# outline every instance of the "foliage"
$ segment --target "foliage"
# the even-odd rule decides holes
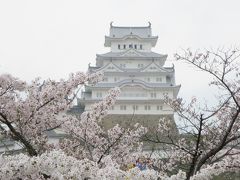
[[[176,54],[176,59],[185,62],[210,75],[214,79],[210,82],[210,86],[215,86],[218,90],[216,93],[218,99],[218,103],[215,107],[210,107],[207,105],[201,106],[198,102],[196,98],[193,98],[190,103],[186,103],[181,99],[169,99],[167,96],[165,102],[173,108],[178,116],[181,125],[177,128],[184,133],[178,138],[172,137],[169,131],[169,126],[166,121],[162,120],[160,122],[157,134],[165,134],[167,140],[164,140],[160,137],[155,138],[149,137],[145,137],[145,140],[157,143],[168,147],[168,163],[163,165],[159,162],[159,169],[164,171],[177,169],[181,169],[186,172],[187,179],[194,175],[200,179],[204,179],[205,176],[208,180],[213,177],[210,173],[218,174],[223,171],[222,167],[232,167],[226,164],[235,155],[240,153],[239,149],[240,139],[240,99],[239,58],[240,54],[238,50],[234,49],[228,50],[219,49],[216,51],[193,52],[189,49],[184,51],[184,55]],[[236,168],[239,168],[239,158],[236,164],[238,164]],[[218,163],[223,164],[221,167]],[[209,177],[205,175],[209,173]]]

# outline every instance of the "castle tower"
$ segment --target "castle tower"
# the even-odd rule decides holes
[[[121,27],[113,26],[111,22],[109,35],[105,37],[105,41],[104,46],[110,48],[110,52],[103,54],[97,54],[95,66],[89,66],[88,72],[104,72],[104,80],[98,83],[94,86],[89,85],[84,87],[85,89],[80,99],[78,99],[78,106],[71,110],[78,108],[78,110],[89,110],[90,105],[102,99],[110,88],[120,87],[121,93],[115,105],[104,120],[103,123],[106,128],[109,128],[118,123],[123,126],[127,126],[130,124],[134,124],[137,122],[148,127],[155,127],[160,118],[164,117],[175,124],[173,117],[173,110],[168,105],[164,104],[163,99],[165,95],[169,96],[171,98],[176,98],[180,88],[180,86],[175,84],[175,74],[174,67],[164,67],[167,55],[155,53],[151,50],[156,44],[159,36],[153,36],[152,33],[151,24],[144,27]]]

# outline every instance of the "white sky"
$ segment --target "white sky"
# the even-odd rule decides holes
[[[188,47],[193,49],[206,48],[216,48],[220,46],[239,46],[240,42],[240,0],[85,0],[70,0],[66,1],[58,0],[43,0],[39,1],[33,0],[0,0],[0,73],[10,73],[22,79],[29,81],[35,77],[39,76],[45,79],[50,78],[58,79],[66,76],[71,72],[82,71],[86,71],[89,62],[94,66],[96,53],[104,53],[110,50],[103,47],[104,41],[104,36],[109,33],[109,23],[114,20],[114,25],[133,26],[145,26],[149,20],[152,24],[153,34],[159,36],[158,43],[153,51],[169,55],[169,66],[172,62],[174,53]],[[187,65],[174,62],[176,69],[176,77],[177,83],[182,85],[180,96],[188,97],[193,96],[205,96],[207,100],[211,94],[207,86],[208,78],[200,73],[192,70]]]

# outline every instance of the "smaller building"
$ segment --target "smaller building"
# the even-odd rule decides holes
[[[15,154],[23,152],[23,147],[19,142],[12,140],[14,139],[9,139],[2,137],[0,137],[0,155],[1,153],[8,154]],[[48,142],[51,144],[56,144],[62,139],[66,137],[65,133],[58,129],[54,129],[56,130],[47,131],[46,134],[48,137]]]

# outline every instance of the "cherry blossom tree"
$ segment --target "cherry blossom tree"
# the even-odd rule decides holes
[[[208,105],[201,106],[195,97],[188,104],[181,99],[169,99],[167,96],[165,102],[173,108],[178,116],[180,122],[178,128],[181,133],[179,137],[173,136],[171,135],[169,125],[167,121],[161,120],[155,137],[145,136],[144,139],[164,146],[167,150],[164,161],[160,159],[155,163],[159,171],[164,171],[170,174],[179,169],[183,170],[186,174],[186,179],[205,179],[210,179],[211,174],[217,174],[226,170],[230,170],[231,168],[239,172],[239,156],[235,156],[240,153],[239,149],[240,141],[240,79],[239,77],[240,73],[239,69],[240,65],[240,52],[236,49],[225,50],[223,49],[219,49],[216,51],[211,51],[207,50],[202,52],[197,52],[193,53],[191,50],[187,50],[182,54],[176,54],[175,56],[177,60],[185,62],[204,72],[209,74],[213,80],[210,82],[210,86],[215,86],[218,104],[211,107]],[[238,158],[236,162],[231,164],[234,156]],[[164,139],[160,136],[164,134],[165,135]]]

